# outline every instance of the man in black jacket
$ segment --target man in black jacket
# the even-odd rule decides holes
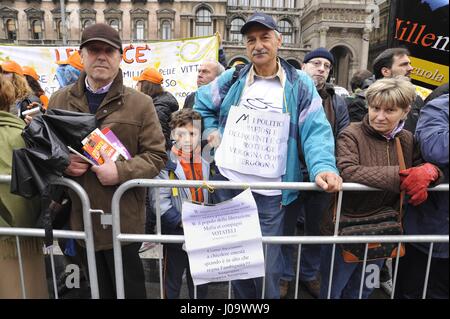
[[[312,51],[305,56],[302,68],[314,81],[317,90],[322,99],[322,103],[325,113],[333,131],[334,139],[349,123],[349,117],[346,103],[344,98],[335,93],[333,85],[326,82],[332,69],[334,62],[334,58],[330,52],[324,48],[319,48]],[[309,236],[320,235],[320,224],[322,220],[322,216],[325,212],[332,198],[332,194],[321,192],[306,192],[293,203],[287,207],[285,218],[284,235],[295,235],[295,231],[296,219],[300,212],[304,212],[305,221],[304,234]],[[301,282],[313,297],[318,298],[320,289],[320,279],[318,276],[320,265],[320,259],[321,245],[306,245],[302,247],[300,273],[299,278]],[[280,284],[280,295],[283,297],[287,292],[288,282],[293,279],[292,259],[293,249],[292,245],[282,245],[282,252],[285,263],[285,271]],[[308,182],[308,179],[306,167],[302,152],[299,152],[303,168],[304,176],[303,180]]]
[[[402,76],[410,78],[413,70],[409,56],[410,54],[408,50],[404,48],[389,48],[376,57],[373,63],[373,71],[376,79],[397,77],[398,76]],[[416,99],[411,106],[411,110],[408,114],[407,120],[405,122],[404,128],[414,134],[420,110],[424,104],[423,99],[418,95],[416,95]]]

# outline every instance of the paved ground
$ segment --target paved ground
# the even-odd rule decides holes
[[[146,278],[147,297],[150,299],[160,299],[159,268],[159,261],[158,257],[161,252],[156,248],[155,248],[141,254],[144,269]],[[64,279],[59,281],[59,288],[60,286],[59,298],[68,299],[90,298],[90,293],[88,285],[85,281],[82,281],[80,289],[65,289]],[[228,299],[229,287],[228,283],[210,283],[208,290],[208,298],[215,299]],[[63,255],[56,255],[55,257],[56,273],[60,275],[63,273]],[[49,290],[53,297],[53,284],[50,265],[50,258],[47,257],[47,274],[49,285]],[[298,298],[303,299],[314,299],[300,284]],[[370,298],[381,299],[385,299],[389,297],[380,289],[376,289]],[[291,284],[286,297],[288,299],[293,299],[295,295],[295,284]],[[180,298],[187,299],[188,295],[186,282],[184,279]],[[294,260],[296,260],[296,256],[294,256]]]

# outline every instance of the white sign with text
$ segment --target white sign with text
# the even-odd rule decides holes
[[[264,277],[264,258],[262,242],[262,236],[259,222],[257,206],[249,188],[239,195],[228,201],[216,205],[208,206],[187,202],[183,203],[182,216],[186,247],[189,259],[190,269],[194,284],[199,285],[211,282],[215,282]]]
[[[217,166],[233,170],[244,174],[255,175],[268,178],[276,178],[284,175],[286,170],[287,148],[287,143],[289,135],[289,125],[290,119],[288,114],[272,112],[263,112],[242,107],[232,106],[229,112],[221,143],[217,150],[215,158]]]

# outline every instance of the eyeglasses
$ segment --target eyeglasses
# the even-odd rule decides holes
[[[315,60],[311,61],[306,62],[311,64],[316,68],[318,68],[322,66],[323,65],[325,70],[330,70],[332,69],[332,65],[330,63],[318,61],[319,60]]]

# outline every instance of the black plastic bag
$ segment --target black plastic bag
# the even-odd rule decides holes
[[[51,245],[53,240],[51,230],[51,218],[48,207],[51,201],[50,186],[53,180],[61,176],[69,164],[69,150],[67,144],[79,150],[81,144],[81,140],[96,128],[95,115],[91,114],[72,112],[55,109],[50,109],[46,114],[36,116],[24,130],[22,134],[27,147],[13,151],[12,170],[11,193],[28,198],[34,197],[39,195],[41,199],[41,214],[39,227],[43,226],[46,230],[46,246]]]

